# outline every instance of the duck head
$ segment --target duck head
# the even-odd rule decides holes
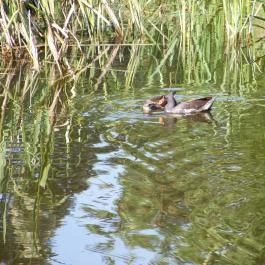
[[[160,96],[156,96],[148,100],[146,100],[143,106],[144,113],[150,113],[154,111],[163,111],[165,106],[167,103],[166,99],[164,95]]]

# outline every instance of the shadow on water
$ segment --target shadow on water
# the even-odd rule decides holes
[[[194,57],[205,55],[204,62],[195,59],[190,66],[185,59],[179,60],[180,43],[175,42],[177,53],[165,54],[158,47],[134,45],[130,47],[114,46],[99,47],[94,61],[81,56],[76,63],[81,68],[73,74],[72,69],[66,69],[66,79],[60,79],[54,67],[47,67],[42,74],[34,73],[24,65],[14,68],[1,77],[3,89],[1,94],[0,191],[1,220],[0,225],[0,264],[123,264],[262,264],[264,257],[264,183],[265,109],[263,88],[264,78],[256,73],[252,65],[244,65],[244,75],[240,70],[244,60],[235,61],[218,53],[215,60],[209,54],[197,52]],[[164,93],[165,86],[178,91],[178,99],[183,100],[211,94],[218,97],[210,113],[187,116],[165,115],[161,113],[146,116],[142,111],[142,105],[145,99]],[[87,54],[95,56],[96,51],[88,47]]]

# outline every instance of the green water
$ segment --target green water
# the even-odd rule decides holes
[[[240,264],[265,264],[265,114],[264,75],[257,71],[253,72],[253,65],[222,63],[222,58],[210,59],[207,76],[203,69],[191,69],[183,64],[181,69],[174,67],[177,57],[151,78],[156,60],[163,61],[162,55],[154,59],[150,58],[152,48],[143,46],[138,49],[136,70],[131,83],[126,81],[131,72],[125,71],[135,50],[129,47],[119,50],[112,66],[99,83],[100,69],[94,69],[95,75],[84,73],[78,86],[69,94],[64,94],[60,100],[68,103],[57,108],[56,122],[52,124],[47,107],[52,100],[43,96],[49,84],[44,74],[35,85],[42,88],[36,95],[36,103],[31,102],[28,93],[22,104],[17,96],[10,97],[5,109],[1,112],[0,199],[1,220],[0,225],[0,264],[58,264],[77,265],[94,264]],[[143,102],[154,95],[164,94],[171,90],[177,91],[176,98],[180,101],[207,95],[217,96],[211,114],[187,117],[177,117],[160,113],[145,115],[142,111]],[[27,80],[22,74],[22,80],[13,82],[24,88]]]

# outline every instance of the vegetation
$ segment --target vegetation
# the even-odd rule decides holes
[[[41,237],[37,232],[40,223],[45,221],[55,208],[69,202],[68,197],[75,192],[82,190],[74,178],[68,179],[70,164],[79,165],[80,161],[86,161],[86,165],[90,165],[94,155],[83,149],[78,154],[71,143],[77,138],[86,143],[88,134],[95,143],[98,139],[97,129],[107,131],[108,127],[98,128],[94,126],[92,131],[77,113],[93,104],[93,96],[99,90],[105,101],[110,100],[112,90],[124,90],[127,95],[134,95],[135,88],[150,87],[176,86],[180,84],[194,84],[202,86],[221,84],[218,89],[227,94],[246,95],[254,90],[258,74],[264,70],[265,5],[263,1],[238,0],[230,1],[204,0],[200,1],[190,0],[168,1],[146,0],[65,0],[61,1],[43,0],[2,0],[0,4],[0,45],[2,56],[0,62],[0,194],[8,194],[2,205],[2,218],[1,222],[3,241],[13,242],[8,226],[11,196],[8,195],[10,190],[14,193],[17,212],[13,214],[22,218],[33,213],[32,224],[34,237],[29,239],[37,256]],[[226,139],[229,146],[229,139],[237,128],[228,120]],[[64,141],[65,150],[53,157],[58,141]],[[66,161],[56,161],[61,153],[65,151]],[[87,172],[83,172],[79,182],[86,183]],[[126,124],[119,123],[117,130],[126,130]],[[190,206],[195,208],[195,202],[190,197]],[[47,209],[43,209],[42,200],[46,200]],[[13,226],[20,232],[20,226],[16,222]],[[139,195],[139,190],[133,190],[130,194]],[[53,166],[56,162],[59,173],[55,172]],[[138,139],[134,139],[134,146],[139,146]],[[114,141],[113,136],[108,134],[109,141]],[[132,147],[127,145],[128,153],[132,152]],[[227,105],[223,103],[223,110],[227,111]],[[115,67],[115,62],[119,62],[119,68]],[[28,210],[18,211],[26,206]],[[24,234],[18,234],[22,241]],[[82,102],[82,97],[86,97],[86,102]],[[91,102],[87,99],[91,94]],[[149,192],[153,194],[153,186]],[[148,194],[145,189],[142,194]]]
[[[137,38],[141,38],[141,42],[147,44],[161,44],[167,49],[166,58],[173,55],[173,50],[177,44],[181,49],[181,56],[186,57],[202,46],[202,42],[207,42],[208,34],[203,34],[205,30],[210,31],[215,35],[210,37],[220,44],[224,41],[228,49],[233,48],[239,49],[252,46],[255,41],[253,27],[258,22],[264,21],[264,16],[259,14],[265,11],[265,4],[261,1],[242,0],[238,1],[198,1],[193,0],[185,1],[158,1],[152,0],[148,1],[134,0],[126,2],[122,1],[94,0],[67,0],[63,1],[35,0],[5,0],[0,2],[0,11],[1,43],[2,53],[5,59],[14,58],[18,59],[22,57],[31,60],[34,70],[40,70],[40,63],[43,59],[54,61],[62,74],[64,68],[72,67],[68,57],[69,50],[74,46],[82,52],[82,45],[98,45],[105,41],[128,44]],[[263,29],[263,25],[258,26]]]

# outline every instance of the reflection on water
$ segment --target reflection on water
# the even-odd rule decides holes
[[[172,114],[164,116],[160,116],[159,118],[159,122],[163,125],[168,128],[172,128],[176,123],[181,121],[182,120],[187,120],[190,122],[196,123],[197,122],[205,122],[210,123],[214,122],[211,112],[202,112],[204,113],[199,113],[188,115],[180,115]]]
[[[102,113],[100,121],[91,130],[97,130],[97,138],[91,145],[84,142],[82,149],[86,149],[88,154],[93,152],[96,157],[91,165],[91,173],[88,177],[88,188],[73,198],[75,205],[71,207],[70,214],[63,219],[63,224],[51,240],[52,250],[56,255],[53,261],[74,264],[85,264],[87,260],[95,264],[250,264],[259,264],[263,254],[263,233],[261,229],[264,214],[263,205],[264,163],[265,153],[257,146],[264,146],[264,134],[258,132],[255,125],[265,112],[253,103],[246,112],[244,101],[225,101],[221,99],[215,103],[212,113],[187,117],[166,116],[162,114],[142,115],[140,106],[135,106],[134,111],[125,111],[132,100],[114,110]],[[94,114],[90,113],[82,125],[88,124]],[[121,119],[116,118],[121,113]]]
[[[57,116],[57,123],[50,121],[47,108],[27,109],[20,117],[16,102],[11,103],[14,109],[4,127],[0,157],[0,207],[1,211],[0,232],[0,264],[182,264],[263,264],[265,256],[264,203],[265,143],[264,96],[262,90],[264,81],[257,79],[257,89],[252,93],[240,95],[236,92],[230,96],[231,90],[221,92],[218,86],[183,85],[176,96],[181,100],[212,94],[217,96],[212,112],[188,116],[166,115],[159,113],[148,115],[142,114],[142,104],[147,97],[165,92],[160,86],[142,85],[146,73],[136,72],[140,77],[133,90],[115,89],[109,94],[99,91],[91,94],[77,93],[69,105],[69,109]],[[113,89],[116,80],[113,76],[110,83]]]

